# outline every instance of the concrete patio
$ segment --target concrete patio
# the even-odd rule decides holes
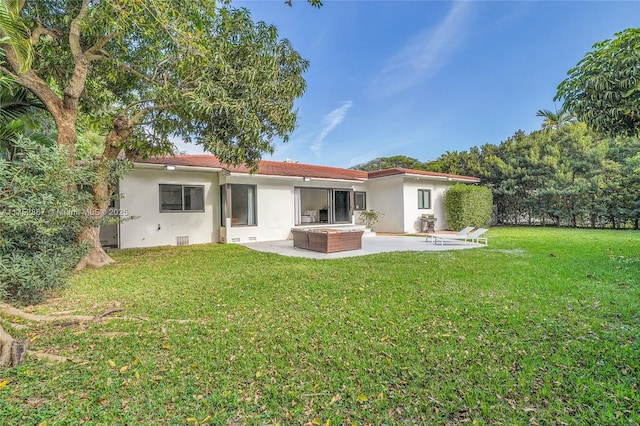
[[[354,250],[331,253],[322,253],[293,247],[293,240],[263,242],[245,243],[241,245],[257,251],[274,253],[286,256],[320,259],[333,259],[360,256],[388,252],[413,251],[438,251],[457,250],[484,247],[484,245],[461,241],[450,241],[443,245],[437,245],[432,242],[427,242],[424,236],[377,236],[362,238],[362,248],[358,250]]]

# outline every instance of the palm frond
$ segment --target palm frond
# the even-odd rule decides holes
[[[15,53],[20,63],[19,73],[24,72],[29,69],[34,58],[34,54],[30,39],[30,32],[28,28],[20,18],[17,3],[10,0],[0,0],[0,46],[7,45],[11,47]]]
[[[19,118],[24,115],[32,113],[37,109],[43,108],[40,101],[32,97],[27,90],[19,86],[12,86],[7,90],[3,90],[0,94],[0,125],[5,125],[14,120]]]

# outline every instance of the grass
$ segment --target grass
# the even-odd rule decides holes
[[[126,310],[106,322],[67,327],[38,326],[27,333],[33,348],[75,358],[76,362],[56,365],[30,358],[19,368],[0,371],[0,423],[5,424],[364,424],[515,424],[624,425],[640,423],[640,233],[559,229],[493,228],[488,248],[446,252],[403,252],[333,260],[298,259],[251,251],[238,245],[207,245],[117,252],[118,265],[75,274],[71,287],[46,304],[32,308],[37,312],[67,311],[96,314],[116,304]]]

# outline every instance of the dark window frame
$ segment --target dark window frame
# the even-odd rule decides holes
[[[159,213],[201,213],[205,212],[205,185],[177,184],[159,184]],[[167,205],[166,201],[163,203],[162,191],[163,187],[180,187],[180,209],[167,209],[162,207]],[[203,209],[189,209],[185,208],[187,204],[185,197],[185,189],[189,188],[193,188],[200,189],[200,194],[201,198],[200,201]]]
[[[362,211],[366,210],[366,192],[364,191],[354,191],[354,210],[357,211]],[[359,206],[358,200],[358,196],[362,196],[363,205]]]
[[[432,204],[431,199],[431,190],[429,189],[418,189],[418,209],[431,209]],[[425,197],[426,196],[427,204],[425,207]]]

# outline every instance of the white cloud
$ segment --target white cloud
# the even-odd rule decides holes
[[[395,55],[390,60],[373,82],[373,90],[384,95],[389,95],[408,88],[430,77],[441,67],[445,64],[462,42],[467,24],[466,19],[472,2],[454,2],[445,18],[435,28],[428,28],[422,31],[410,41]]]
[[[317,154],[321,151],[324,144],[324,140],[329,133],[339,125],[342,123],[348,111],[352,105],[352,101],[345,101],[341,106],[331,111],[323,117],[323,122],[324,126],[318,136],[312,144],[310,150]]]

